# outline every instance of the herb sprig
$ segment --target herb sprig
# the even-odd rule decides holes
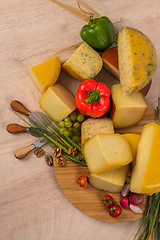
[[[81,146],[77,143],[73,141],[71,137],[67,137],[61,134],[60,135],[58,123],[54,121],[48,121],[48,116],[45,117],[45,114],[39,116],[41,117],[39,119],[37,113],[37,117],[33,117],[35,118],[29,121],[32,121],[32,124],[30,124],[21,117],[20,116],[19,114],[15,113],[17,115],[24,121],[29,125],[32,126],[37,133],[38,136],[43,137],[45,142],[47,139],[47,144],[53,148],[58,147],[60,147],[62,150],[66,160],[69,161],[79,164],[83,166],[87,166],[86,162],[82,154],[81,153]],[[71,156],[73,155],[68,154],[68,149],[73,146],[77,148],[78,152],[76,156]],[[28,118],[30,117],[25,116]]]

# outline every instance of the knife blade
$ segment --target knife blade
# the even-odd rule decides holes
[[[44,124],[46,128],[47,127],[51,124],[52,120],[45,114],[37,111],[33,112],[30,112],[20,101],[14,100],[10,103],[11,108],[15,111],[23,114],[29,117],[29,120],[32,125],[35,126],[34,122],[38,122],[40,124]]]
[[[18,159],[21,159],[27,156],[29,152],[31,152],[33,149],[41,147],[47,143],[46,139],[42,137],[38,139],[34,141],[35,142],[27,146],[23,147],[22,147],[18,149],[14,152],[14,156]]]
[[[11,123],[7,125],[7,130],[8,132],[13,134],[23,132],[27,132],[31,134],[31,135],[36,137],[40,136],[38,133],[38,131],[40,131],[38,128],[30,127],[21,126],[21,125],[15,123]]]

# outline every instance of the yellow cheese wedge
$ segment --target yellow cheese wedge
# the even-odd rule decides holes
[[[114,130],[113,123],[110,118],[106,117],[102,117],[100,118],[89,118],[82,123],[81,128],[81,139],[82,155],[83,153],[83,149],[85,142],[87,142],[89,139],[98,134],[114,134]]]
[[[160,125],[159,125],[155,123],[149,123],[144,126],[141,135],[140,141],[138,146],[136,159],[134,163],[131,177],[130,190],[133,192],[141,193],[149,195],[151,195],[156,192],[160,192]]]
[[[99,54],[92,48],[86,43],[85,42],[81,44],[76,50],[62,66],[62,69],[72,76],[73,77],[79,80],[82,80],[94,78],[100,71],[102,68],[103,63],[101,58]]]
[[[129,167],[129,163],[128,165],[122,167],[114,170],[100,173],[96,174],[97,173],[90,173],[89,180],[90,184],[94,187],[100,190],[108,191],[109,192],[116,193],[121,192],[122,188],[123,188]]]
[[[137,150],[140,139],[140,134],[128,133],[124,134],[122,134],[127,140],[129,143],[131,149],[132,155],[132,162],[133,164],[136,157],[137,151]]]
[[[93,173],[98,173],[106,171],[109,171],[114,169],[119,168],[130,163],[132,160],[132,155],[130,147],[128,142],[122,135],[118,134],[111,134],[105,135],[99,134],[88,140],[84,145],[84,155],[89,171]]]
[[[58,122],[62,120],[66,117],[73,111],[76,109],[75,101],[74,100],[74,96],[62,85],[58,83],[55,84],[47,89],[42,96],[39,101],[40,106],[43,110],[51,119],[56,121]]]
[[[39,64],[34,66],[29,70],[29,74],[35,84],[40,92],[43,93],[47,90],[47,88],[55,84],[57,81],[60,73],[61,67],[60,57],[58,56],[54,58],[53,58]]]
[[[117,84],[111,87],[112,103],[110,110],[110,116],[113,122],[115,128],[123,128],[127,127],[132,126],[138,123],[143,117],[147,107],[147,105],[141,92],[134,92],[128,95],[124,95],[122,92],[121,85],[119,84]]]
[[[134,91],[139,91],[146,86],[153,77],[155,73],[157,65],[157,58],[156,51],[152,43],[148,37],[138,30],[133,28],[127,27],[122,27],[118,35],[118,57],[120,77],[120,81],[122,88],[122,90],[125,95],[129,94]]]

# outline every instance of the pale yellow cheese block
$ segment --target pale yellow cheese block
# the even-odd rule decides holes
[[[155,73],[157,65],[157,57],[155,48],[149,38],[140,31],[136,29],[128,27],[122,27],[119,32],[118,37],[118,59],[119,65],[120,81],[122,88],[123,93],[126,95],[130,94],[130,93],[135,91],[139,91],[146,86],[153,77]]]
[[[81,139],[82,153],[83,155],[83,149],[85,142],[87,142],[89,139],[98,134],[114,134],[114,130],[113,123],[111,119],[107,117],[102,117],[100,118],[89,118],[84,121],[81,126]]]
[[[47,88],[53,85],[57,82],[60,72],[61,68],[61,64],[60,57],[58,56],[54,58],[53,58],[41,63],[34,66],[29,70],[29,74],[35,84],[40,92],[43,93],[47,90]]]
[[[93,173],[98,173],[106,171],[109,171],[114,169],[119,168],[130,163],[132,160],[132,155],[130,146],[128,142],[122,135],[118,134],[98,134],[92,138],[87,141],[84,145],[84,155],[89,171]]]
[[[136,124],[142,119],[147,108],[147,105],[143,96],[141,92],[134,92],[128,95],[124,95],[120,84],[117,84],[111,87],[111,96],[112,102],[110,110],[110,116],[113,122],[114,127],[117,128],[123,128],[132,126]]]
[[[98,53],[85,42],[80,45],[68,59],[62,66],[62,69],[72,76],[73,77],[79,80],[83,80],[90,79],[94,78],[100,71],[102,69],[102,65],[103,65],[102,59]]]
[[[58,122],[62,120],[66,117],[73,111],[76,109],[75,101],[74,100],[74,96],[62,85],[58,83],[55,84],[47,89],[42,96],[39,101],[40,106],[47,115],[53,120]]]
[[[144,194],[151,195],[156,192],[160,192],[160,125],[159,125],[155,123],[149,123],[144,126],[141,135],[140,141],[138,146],[136,159],[133,166],[130,185],[130,191],[140,193]]]
[[[129,167],[129,163],[128,165],[122,167],[114,170],[100,173],[90,173],[89,180],[90,184],[94,187],[100,190],[108,191],[109,192],[116,193],[121,192],[122,188],[123,188]]]
[[[140,140],[140,134],[128,133],[124,133],[126,134],[122,134],[127,140],[128,141],[131,148],[132,154],[132,163],[133,163],[136,157],[138,145]]]

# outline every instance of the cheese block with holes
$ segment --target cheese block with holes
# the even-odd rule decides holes
[[[90,184],[94,187],[100,190],[108,191],[109,192],[116,193],[121,192],[122,189],[125,182],[126,176],[127,178],[127,173],[129,168],[129,164],[127,165],[122,167],[114,170],[100,173],[90,173],[89,180]]]
[[[54,58],[53,58],[41,63],[34,66],[29,70],[29,74],[35,84],[40,92],[43,93],[47,90],[47,88],[55,84],[57,81],[60,73],[61,67],[60,57],[58,56]]]
[[[149,195],[151,195],[156,192],[160,192],[160,145],[159,147],[160,141],[160,125],[159,125],[155,123],[149,123],[144,126],[142,131],[140,140],[138,145],[137,154],[136,158],[134,162],[132,172],[130,185],[130,189],[132,192],[141,193]]]
[[[62,66],[62,69],[72,76],[73,77],[79,80],[83,80],[90,79],[94,78],[100,71],[102,68],[102,60],[99,54],[85,42],[80,45],[68,59]]]
[[[84,145],[84,155],[89,171],[93,173],[98,173],[106,171],[115,170],[113,169],[119,168],[130,163],[132,160],[132,155],[130,146],[128,142],[122,135],[118,134],[107,134],[105,135],[100,134],[96,135],[87,141]]]
[[[56,121],[58,122],[62,120],[66,117],[73,111],[76,109],[75,101],[74,100],[74,96],[70,93],[68,89],[67,89],[62,85],[58,83],[55,84],[47,89],[43,94],[39,101],[40,106],[43,110],[51,119]]]
[[[130,93],[135,91],[139,91],[143,88],[150,82],[154,75],[156,70],[157,64],[157,57],[155,48],[149,38],[140,31],[136,29],[128,27],[122,27],[119,32],[118,37],[118,57],[120,77],[120,81],[122,88],[122,92],[126,95],[130,94]]]

